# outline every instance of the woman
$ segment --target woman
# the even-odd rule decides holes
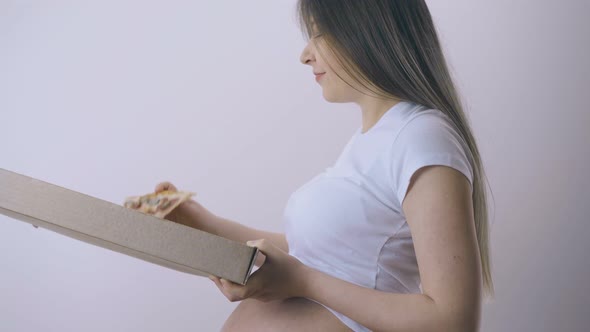
[[[447,68],[428,8],[423,0],[299,0],[297,9],[308,43],[301,55],[301,62],[311,67],[327,101],[340,103],[353,102],[361,107],[362,124],[349,141],[335,164],[294,192],[285,209],[286,233],[280,234],[256,230],[213,214],[196,201],[186,202],[166,218],[212,233],[257,247],[265,255],[245,286],[209,277],[230,301],[242,301],[223,326],[223,331],[476,331],[479,327],[482,293],[493,294],[489,260],[486,197],[483,168],[478,150]],[[177,189],[165,181],[156,187],[156,191]]]

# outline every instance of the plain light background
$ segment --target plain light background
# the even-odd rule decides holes
[[[0,167],[120,204],[126,196],[150,192],[159,181],[170,180],[182,189],[197,191],[197,199],[216,214],[262,229],[282,231],[281,215],[290,192],[333,163],[351,134],[360,124],[360,110],[354,105],[326,103],[309,67],[298,62],[305,43],[295,21],[294,0],[225,1],[0,1]],[[491,186],[492,252],[496,299],[484,306],[482,331],[587,331],[590,322],[588,304],[589,289],[590,179],[586,171],[590,160],[590,116],[587,104],[590,71],[588,1],[557,1],[507,0],[485,1],[458,0],[428,2],[482,153]],[[0,216],[0,331],[217,331],[237,304],[228,302],[210,280],[171,270]]]

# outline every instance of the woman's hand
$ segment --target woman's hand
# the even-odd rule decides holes
[[[189,203],[188,201],[182,203],[167,215],[166,214],[165,219],[172,221],[190,226],[187,222],[189,213],[188,214],[187,206]],[[168,182],[162,182],[157,184],[154,191],[157,194],[163,191],[178,192],[177,188],[172,183]]]
[[[257,247],[265,256],[265,260],[263,265],[250,276],[246,285],[237,284],[230,281],[213,276],[208,276],[217,286],[226,297],[232,302],[252,298],[265,302],[302,296],[306,284],[307,268],[303,263],[274,245],[270,241],[264,240],[248,241],[248,246]]]
[[[203,206],[194,200],[191,199],[182,203],[168,214],[165,219],[191,227],[198,229],[202,229],[205,224],[215,222],[216,216],[214,215]],[[157,184],[154,191],[156,194],[165,191],[170,191],[175,192],[179,190],[170,182],[162,182]]]

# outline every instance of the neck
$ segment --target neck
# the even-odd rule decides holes
[[[369,97],[364,100],[359,102],[358,103],[361,108],[362,112],[362,128],[361,132],[364,133],[371,129],[387,111],[401,101],[398,99],[385,99],[369,98]]]

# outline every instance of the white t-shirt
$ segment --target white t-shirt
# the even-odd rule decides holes
[[[412,174],[421,167],[429,165],[445,165],[459,170],[472,182],[472,169],[466,156],[469,151],[446,115],[439,111],[409,102],[402,101],[391,108],[364,135],[359,127],[344,148],[334,165],[316,176],[292,193],[284,210],[285,233],[289,248],[289,253],[305,264],[330,275],[368,288],[397,293],[421,293],[420,277],[410,231],[401,207]],[[365,327],[327,307],[334,314],[353,331],[370,331]]]

